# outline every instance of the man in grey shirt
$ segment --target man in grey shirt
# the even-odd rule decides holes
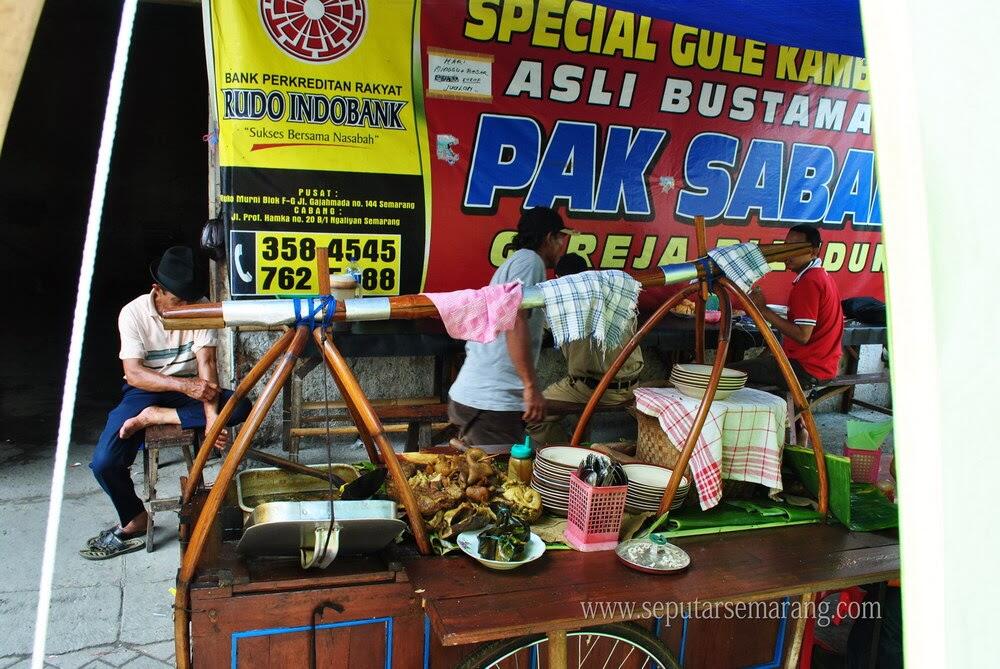
[[[449,420],[460,428],[460,439],[470,445],[520,443],[523,439],[526,422],[538,422],[545,416],[545,400],[537,381],[535,369],[541,346],[545,316],[541,309],[520,311],[514,328],[486,344],[468,342],[466,346],[466,360],[449,392]],[[525,288],[546,280],[545,269],[553,268],[564,251],[568,237],[573,231],[565,228],[561,216],[551,208],[534,208],[522,213],[513,243],[515,250],[493,275],[490,285],[520,281]]]

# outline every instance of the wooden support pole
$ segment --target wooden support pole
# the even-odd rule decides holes
[[[548,647],[548,669],[567,669],[568,663],[567,632],[564,630],[558,630],[547,633]]]
[[[702,277],[699,286],[698,295],[695,299],[695,361],[700,364],[704,364],[706,345],[705,318],[706,304],[709,295],[707,277]],[[696,236],[697,257],[702,258],[707,255],[707,240],[704,216],[695,216],[694,221]]]
[[[794,618],[794,624],[788,649],[783,665],[784,669],[797,669],[799,663],[806,626],[809,620],[809,616],[804,613],[811,608],[811,604],[815,598],[815,593],[807,593],[801,596],[800,614]]]
[[[697,290],[697,285],[691,285],[667,300],[632,337],[606,372],[592,393],[578,421],[571,440],[571,446],[579,446],[587,429],[590,420],[597,408],[601,399],[615,377],[634,350],[655,326],[678,304],[688,295]]]
[[[189,502],[194,492],[201,484],[203,470],[220,432],[225,427],[237,404],[242,401],[279,356],[286,352],[294,334],[294,330],[288,329],[266,352],[239,384],[220,412],[218,417],[211,427],[206,430],[205,438],[198,452],[190,471],[181,496],[181,504]]]
[[[353,372],[330,338],[324,338],[320,327],[313,331],[314,338],[321,349],[326,363],[353,415],[358,422],[359,429],[364,428],[371,436],[401,497],[418,550],[424,555],[430,555],[432,550],[415,497],[404,475],[394,451],[382,428],[381,422],[373,407],[369,403]]]
[[[731,331],[731,309],[729,297],[725,290],[719,290],[719,296],[722,319],[720,325],[718,346],[708,386],[697,412],[690,432],[678,460],[674,466],[666,489],[661,500],[658,514],[662,515],[668,511],[674,500],[677,490],[687,468],[714,399],[725,363]]]
[[[229,486],[255,435],[280,390],[291,373],[308,340],[308,327],[299,326],[294,330],[294,335],[275,371],[252,410],[233,446],[225,458],[215,483],[207,498],[203,509],[196,519],[189,543],[183,557],[177,578],[174,613],[176,663],[179,669],[190,669],[189,588],[195,574],[208,537]]]
[[[328,254],[329,252],[327,247],[320,245],[316,250],[317,275],[318,283],[318,291],[321,296],[327,296],[331,294],[330,271],[329,258]]]

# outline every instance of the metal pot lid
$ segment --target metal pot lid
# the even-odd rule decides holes
[[[678,572],[687,568],[691,564],[690,556],[682,549],[653,534],[643,538],[629,540],[619,544],[616,550],[618,557],[625,565],[643,572],[661,574]]]

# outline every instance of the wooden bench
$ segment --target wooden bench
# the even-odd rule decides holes
[[[429,397],[391,400],[372,400],[372,405],[383,424],[385,433],[407,432],[406,452],[417,452],[420,425],[429,424],[434,432],[431,438],[431,444],[446,442],[450,436],[448,428],[453,428],[448,419],[448,405]],[[318,423],[328,420],[350,421],[344,402],[306,402],[302,404],[302,412],[321,412],[301,415],[301,422]],[[340,436],[357,434],[357,429],[353,425],[332,427],[295,427],[291,429],[292,443],[297,445],[297,440],[305,436],[324,436],[328,434]],[[547,414],[561,416],[581,414],[586,405],[577,403],[549,400],[547,404]],[[594,413],[605,413],[630,408],[631,403],[611,405],[599,405]]]
[[[436,397],[371,400],[372,405],[383,424],[383,430],[387,433],[407,433],[406,452],[417,451],[420,426],[426,424],[437,431],[448,426],[447,403],[441,403]],[[289,432],[292,457],[297,456],[299,440],[303,437],[310,436],[324,437],[328,434],[336,436],[358,435],[355,425],[341,426],[302,427],[303,423],[322,423],[328,421],[351,422],[344,401],[328,402],[302,402],[297,424],[290,426]]]
[[[145,430],[145,445],[143,450],[144,498],[148,505],[146,536],[146,550],[151,553],[154,549],[154,516],[157,511],[177,511],[180,507],[179,497],[158,498],[156,489],[158,481],[159,454],[162,449],[180,449],[188,473],[193,463],[192,455],[200,445],[200,437],[198,431],[181,429],[179,425],[160,425],[150,427]]]

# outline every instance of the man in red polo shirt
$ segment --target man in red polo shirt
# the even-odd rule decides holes
[[[758,286],[750,292],[750,297],[769,324],[782,333],[782,346],[804,390],[833,379],[837,374],[842,351],[843,317],[839,292],[831,277],[823,268],[819,254],[821,239],[818,229],[808,225],[798,225],[789,229],[785,239],[786,243],[808,242],[811,248],[808,252],[786,260],[786,269],[797,273],[789,294],[787,319],[766,306],[767,300]],[[788,387],[774,358],[769,352],[757,358],[729,365],[747,372],[750,384]]]

